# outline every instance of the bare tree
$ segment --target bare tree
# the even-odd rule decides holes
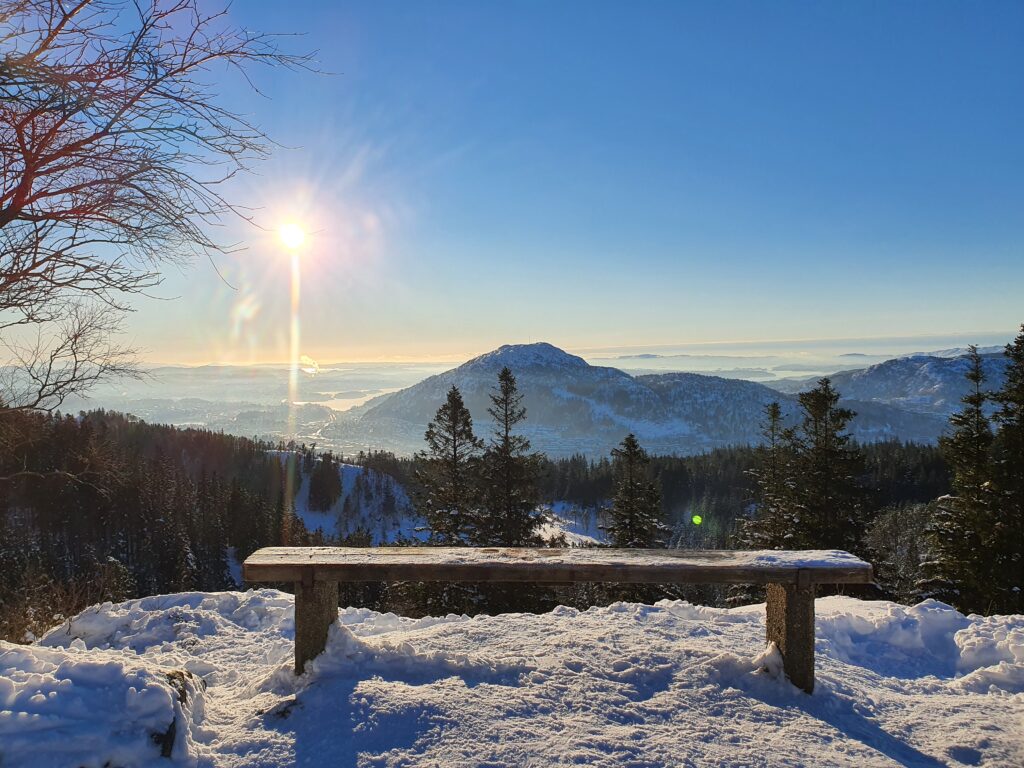
[[[0,409],[51,410],[104,377],[133,371],[133,353],[115,342],[132,295],[144,294],[160,282],[159,266],[212,256],[231,247],[209,234],[226,216],[247,215],[222,197],[221,185],[268,152],[269,140],[257,126],[220,104],[213,86],[216,76],[236,72],[250,85],[249,71],[254,63],[308,69],[310,59],[281,52],[277,37],[232,27],[224,10],[206,11],[204,0],[0,0],[0,343],[8,351],[0,379]]]

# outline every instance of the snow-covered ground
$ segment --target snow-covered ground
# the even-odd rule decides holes
[[[557,501],[544,507],[547,521],[539,527],[539,534],[544,540],[551,541],[562,536],[568,546],[585,546],[608,543],[607,535],[601,526],[607,524],[596,509],[587,509],[562,501]]]
[[[429,536],[426,521],[417,514],[405,488],[391,476],[371,469],[349,464],[340,464],[339,469],[342,488],[341,494],[331,509],[325,511],[311,510],[308,503],[310,476],[300,472],[299,486],[294,499],[295,511],[309,532],[319,531],[330,537],[343,537],[361,531],[369,534],[373,545],[378,546],[403,541],[425,541]],[[563,536],[568,546],[580,546],[607,542],[606,534],[599,527],[602,523],[596,510],[585,510],[565,502],[556,502],[542,507],[548,521],[540,527],[540,536],[548,541]],[[228,554],[229,566],[237,584],[241,586],[241,567],[231,550]],[[285,452],[276,452],[284,461]]]
[[[810,697],[780,678],[778,654],[764,649],[763,605],[728,611],[669,601],[652,606],[623,603],[581,612],[563,607],[548,614],[408,619],[357,609],[343,610],[329,637],[328,650],[298,679],[291,674],[293,615],[292,597],[270,589],[240,593],[170,595],[93,608],[52,631],[34,646],[0,645],[0,764],[4,768],[197,765],[201,766],[600,765],[1021,766],[1024,762],[1024,617],[966,617],[935,601],[912,607],[835,597],[818,600],[818,686]]]
[[[339,470],[343,492],[330,510],[322,511],[311,510],[308,503],[310,478],[306,473],[301,475],[299,488],[295,498],[295,510],[310,533],[319,530],[330,536],[346,536],[361,531],[368,533],[374,545],[393,543],[399,540],[425,540],[428,534],[424,531],[425,521],[415,514],[412,504],[404,488],[389,475],[351,464],[340,464]]]

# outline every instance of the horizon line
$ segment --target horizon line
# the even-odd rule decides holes
[[[1001,335],[1006,333],[1008,343],[1018,330],[996,330],[917,334],[861,336],[815,337],[802,337],[767,339],[710,340],[648,344],[623,344],[607,346],[562,346],[546,341],[520,342],[522,346],[539,343],[547,343],[569,353],[582,356],[588,353],[606,353],[624,350],[647,350],[701,346],[722,346],[761,345],[896,341],[910,342],[917,340]],[[375,364],[436,365],[465,362],[478,356],[511,344],[501,344],[481,352],[419,357],[407,355],[383,356],[346,359],[317,364],[321,369],[341,365],[356,365]],[[148,360],[144,358],[139,361],[147,366],[192,368],[211,367],[257,367],[290,366],[290,360],[264,360],[257,362],[227,362],[219,361],[187,362],[160,360]]]

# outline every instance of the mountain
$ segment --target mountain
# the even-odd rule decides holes
[[[916,355],[886,361],[861,369],[840,372],[831,376],[834,386],[848,398],[867,402],[895,406],[907,412],[938,415],[945,417],[959,409],[962,396],[968,391],[968,383],[965,377],[970,363],[966,356],[950,357],[939,355]],[[983,368],[987,377],[986,387],[996,390],[1002,385],[1007,359],[1002,353],[982,354]],[[772,383],[771,387],[790,394],[805,389],[814,380],[791,380]]]
[[[908,356],[913,357],[928,357],[953,358],[966,356],[969,352],[968,347],[955,347],[927,352],[919,352]],[[999,345],[977,346],[978,352],[983,355],[996,354],[1001,354],[1004,350],[1004,346]]]
[[[516,376],[529,414],[523,431],[536,449],[554,456],[582,453],[594,456],[605,455],[632,431],[650,452],[690,454],[727,445],[757,441],[764,405],[778,399],[791,420],[797,410],[795,397],[782,394],[759,383],[691,373],[673,373],[632,376],[615,368],[595,366],[548,343],[505,346],[400,391],[381,396],[343,414],[323,429],[323,437],[347,451],[378,447],[406,454],[423,449],[423,433],[452,385],[458,387],[474,417],[477,435],[487,434],[489,395],[503,366],[509,367]],[[876,403],[850,403],[860,414],[852,426],[854,434],[863,441],[890,438],[934,440],[945,426],[941,419]]]
[[[475,420],[477,433],[485,433],[489,396],[500,370],[506,366],[513,371],[525,396],[528,418],[525,432],[537,449],[561,455],[577,452],[601,452],[620,441],[630,429],[645,434],[659,430],[685,431],[685,426],[669,427],[658,395],[632,377],[616,368],[594,366],[549,344],[507,345],[471,360],[454,369],[430,377],[413,386],[372,400],[339,416],[335,423],[324,428],[324,437],[348,447],[383,447],[403,454],[422,450],[424,431],[452,385],[458,387]]]

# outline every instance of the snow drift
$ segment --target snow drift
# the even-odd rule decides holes
[[[410,619],[358,609],[341,610],[325,651],[299,679],[291,673],[293,598],[271,589],[237,593],[186,593],[94,607],[54,629],[33,646],[0,644],[0,766],[70,766],[489,765],[971,765],[1016,766],[1024,760],[1024,617],[967,617],[933,600],[913,607],[835,597],[818,600],[818,683],[814,696],[805,696],[781,677],[778,653],[764,647],[764,606],[725,610],[666,601],[653,606],[623,603],[581,612],[564,607],[547,614]]]

